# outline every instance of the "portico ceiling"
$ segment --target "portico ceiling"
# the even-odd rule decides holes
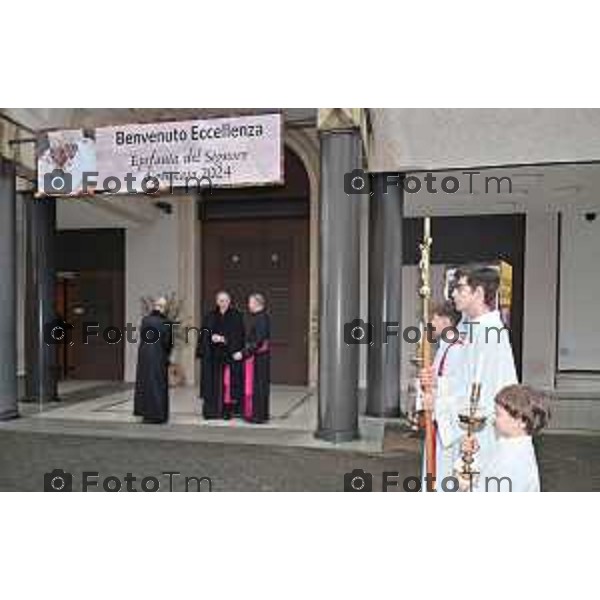
[[[430,173],[437,179],[429,184],[434,193],[428,192],[426,180],[427,172],[413,173],[422,182],[419,193],[405,193],[405,215],[415,217],[427,215],[440,216],[515,213],[538,211],[574,210],[600,212],[600,164],[573,163],[557,165],[519,166],[502,168],[440,171]],[[455,177],[460,186],[456,193],[445,193],[441,184],[445,177]],[[498,193],[498,180],[502,179],[500,189]],[[469,176],[468,171],[479,173]],[[511,184],[509,192],[508,178]]]

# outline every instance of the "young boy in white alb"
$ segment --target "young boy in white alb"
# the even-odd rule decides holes
[[[496,442],[486,460],[481,462],[480,472],[470,485],[469,478],[459,477],[461,491],[488,492],[540,492],[540,483],[537,458],[531,437],[545,427],[550,416],[543,395],[528,386],[520,385],[511,385],[502,389],[497,395],[495,401],[495,420]],[[475,437],[466,437],[463,442],[463,451],[477,451],[479,446]]]

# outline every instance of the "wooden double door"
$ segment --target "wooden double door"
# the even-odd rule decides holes
[[[64,379],[103,380],[119,380],[123,379],[125,338],[118,343],[108,343],[103,336],[104,331],[111,327],[117,327],[125,337],[123,307],[123,273],[112,271],[80,271],[68,273],[66,277],[59,273],[56,282],[56,313],[75,328],[71,331],[71,342],[58,347],[58,361],[60,377]],[[99,323],[99,328],[91,329],[98,334],[88,336],[88,343],[84,343],[83,332],[86,323]]]
[[[247,296],[253,292],[261,292],[266,298],[272,325],[272,383],[303,385],[307,383],[308,365],[309,283],[309,224],[307,218],[293,218],[252,219],[235,221],[217,220],[204,222],[202,232],[203,308],[205,312],[214,306],[214,294],[220,290],[227,290],[232,296],[237,307],[247,313]]]

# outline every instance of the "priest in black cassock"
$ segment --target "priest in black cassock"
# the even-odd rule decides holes
[[[231,297],[227,292],[221,291],[216,296],[216,306],[204,317],[201,334],[198,342],[197,355],[201,360],[201,382],[200,395],[203,401],[203,415],[205,419],[228,419],[239,414],[243,391],[243,365],[233,360],[233,355],[244,347],[244,326],[242,314],[232,304]]]
[[[242,404],[242,415],[245,420],[252,423],[263,423],[269,420],[270,376],[270,318],[266,311],[266,303],[263,294],[255,293],[249,296],[248,307],[251,314],[251,323],[243,350],[234,354],[233,358],[244,365],[244,396]]]
[[[169,396],[168,373],[169,359],[173,344],[172,335],[172,325],[165,315],[166,305],[166,298],[159,298],[154,301],[152,311],[142,319],[140,330],[140,343],[138,351],[138,356],[134,403],[134,415],[143,417],[144,423],[164,423],[168,421],[169,415]]]

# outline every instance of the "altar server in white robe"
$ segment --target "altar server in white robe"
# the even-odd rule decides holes
[[[438,434],[436,491],[444,491],[441,484],[444,477],[452,475],[447,462],[460,458],[462,438],[465,431],[460,427],[459,415],[468,411],[472,383],[477,382],[481,384],[481,394],[479,402],[480,413],[486,418],[485,426],[477,435],[480,457],[484,458],[491,450],[496,440],[494,429],[494,397],[504,387],[518,382],[508,330],[501,321],[500,314],[495,308],[500,280],[497,271],[491,268],[458,269],[452,297],[456,309],[462,313],[462,318],[458,326],[459,340],[448,353],[448,363],[440,376],[436,361],[430,371],[421,371],[421,383],[424,388],[431,382],[435,391],[433,399],[433,408]]]
[[[473,383],[479,383],[481,387],[479,406],[480,413],[485,419],[485,425],[477,435],[480,448],[479,459],[484,461],[496,442],[494,426],[495,416],[495,398],[499,391],[509,385],[518,383],[513,353],[510,341],[510,331],[504,324],[496,307],[500,280],[498,272],[492,268],[484,267],[471,269],[460,269],[455,273],[456,281],[453,293],[453,298],[456,308],[464,314],[458,326],[466,351],[460,366],[462,373],[462,382],[459,386],[463,402],[456,404],[461,412],[467,411]],[[449,415],[454,424],[458,421],[457,415]]]
[[[539,392],[527,386],[514,385],[503,388],[496,397],[496,411],[495,428],[498,441],[486,462],[482,462],[479,474],[473,482],[466,478],[459,478],[461,491],[488,492],[540,492],[540,482],[537,458],[533,443],[532,436],[540,432],[547,424],[549,417],[546,398]],[[465,451],[478,451],[478,444],[475,438],[465,437],[462,446]]]
[[[458,404],[462,401],[458,390],[462,391],[462,371],[461,362],[465,357],[465,346],[459,336],[457,325],[462,315],[456,310],[452,301],[433,305],[431,312],[432,337],[437,341],[437,350],[433,362],[434,388],[434,400],[430,405],[424,398],[421,389],[417,397],[417,409],[429,408],[433,411],[436,428],[436,478],[438,491],[444,491],[441,485],[442,480],[453,475],[454,464],[460,455],[460,442],[465,433],[458,427]],[[422,480],[422,491],[427,491],[426,481]],[[425,465],[423,465],[423,476],[425,476]]]

